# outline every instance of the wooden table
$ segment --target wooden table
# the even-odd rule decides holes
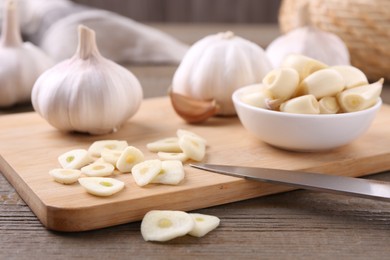
[[[371,200],[301,190],[198,210],[196,212],[218,216],[221,220],[221,225],[214,231],[202,238],[186,236],[163,243],[144,242],[140,233],[140,221],[99,230],[77,233],[60,233],[46,230],[4,177],[0,173],[0,259],[70,259],[74,258],[119,259],[181,259],[185,258],[196,259],[207,257],[214,259],[368,259],[387,259],[390,252],[390,204]],[[130,68],[141,80],[147,97],[164,95],[177,66],[130,66]],[[161,29],[173,34],[190,43],[201,36],[218,29],[225,30],[227,25],[203,26],[156,26]],[[235,30],[253,37],[256,27],[235,26]],[[390,171],[368,177],[374,179],[390,181]],[[31,110],[31,106],[21,106],[1,113],[11,113]],[[386,103],[390,105],[390,86],[386,86],[382,97]],[[275,27],[267,35],[276,34]],[[260,28],[269,31],[269,26]]]

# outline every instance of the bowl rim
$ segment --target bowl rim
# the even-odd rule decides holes
[[[244,103],[240,98],[242,94],[245,90],[254,86],[255,85],[249,85],[240,88],[234,91],[232,95],[233,104],[234,103],[241,106],[253,111],[281,117],[286,117],[290,118],[294,117],[301,118],[315,119],[322,118],[340,118],[353,116],[357,116],[375,111],[379,109],[383,103],[381,98],[379,97],[376,103],[372,106],[366,109],[358,111],[341,113],[333,114],[304,114],[286,113],[267,109],[258,107]],[[258,85],[263,85],[261,84],[255,84]]]

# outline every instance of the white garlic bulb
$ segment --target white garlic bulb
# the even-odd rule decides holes
[[[271,69],[271,65],[262,48],[254,43],[240,37],[236,36],[231,32],[225,32],[207,36],[194,44],[186,54],[174,75],[172,85],[172,92],[197,100],[206,101],[214,100],[219,108],[217,114],[224,115],[234,115],[235,111],[231,97],[233,92],[237,89],[244,86],[261,82],[263,78]]]
[[[21,36],[19,24],[17,7],[14,1],[8,0],[4,9],[4,15],[1,39],[0,40],[0,107],[7,107],[16,104],[30,101],[31,91],[36,80],[44,71],[53,65],[52,60],[42,51],[39,48],[28,42],[23,43]]]
[[[84,26],[79,26],[79,45],[75,55],[71,58],[58,64],[41,75],[34,86],[32,94],[32,102],[34,109],[52,125],[60,130],[69,131],[86,132],[92,134],[105,134],[119,129],[121,125],[137,112],[143,97],[143,92],[140,84],[136,77],[127,69],[101,56],[96,45],[95,32]]]

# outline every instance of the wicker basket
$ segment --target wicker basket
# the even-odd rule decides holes
[[[351,63],[365,72],[370,80],[378,80],[381,76],[390,81],[390,0],[283,0],[279,14],[279,22],[282,32],[287,32],[298,26],[297,12],[305,2],[309,7],[308,11],[309,15],[308,19],[312,25],[320,29],[334,33],[343,39],[349,49],[351,57]]]

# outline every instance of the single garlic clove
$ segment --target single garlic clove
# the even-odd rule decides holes
[[[192,98],[170,91],[169,95],[173,107],[176,113],[181,117],[188,123],[200,123],[205,121],[209,118],[217,114],[219,108],[215,100],[207,101],[196,100]]]
[[[340,109],[340,107],[337,101],[336,97],[334,97],[326,96],[328,97],[324,97],[321,99],[319,101],[320,114],[336,114]]]
[[[357,86],[366,85],[368,84],[368,80],[366,76],[362,71],[355,67],[346,65],[344,66],[337,66],[329,67],[334,70],[335,70],[342,76],[344,80],[344,84],[346,89],[352,88]]]
[[[114,167],[113,165],[109,163],[99,162],[95,162],[93,163],[88,165],[81,168],[81,172],[87,176],[90,177],[104,177],[109,176],[113,173],[114,169]]]
[[[170,137],[162,139],[146,144],[147,148],[147,149],[152,152],[166,152],[177,153],[182,152],[182,151],[178,143],[179,138],[177,137]]]
[[[116,179],[104,177],[84,177],[78,179],[80,185],[84,187],[88,193],[89,193],[96,196],[110,196],[118,192],[124,188],[124,182],[121,181]]]
[[[189,214],[193,219],[195,223],[194,227],[188,234],[192,236],[198,237],[202,237],[219,226],[220,222],[219,218],[215,216],[196,213],[189,213]]]
[[[145,241],[167,241],[173,239],[177,237],[184,236],[194,228],[195,224],[192,217],[188,213],[181,211],[155,210],[147,212],[144,217],[141,224],[141,233]]]
[[[317,99],[312,95],[303,95],[305,96],[300,96],[289,100],[281,104],[280,109],[281,113],[282,112],[301,114],[319,114],[320,112],[319,105]]]
[[[156,176],[152,179],[151,183],[158,183],[163,184],[176,185],[180,183],[184,178],[185,177],[185,173],[183,165],[181,161],[177,160],[165,160],[167,161],[162,161],[161,165],[161,169],[157,176]]]
[[[162,162],[159,160],[153,159],[155,160],[147,160],[139,163],[135,165],[132,169],[132,175],[137,185],[142,187],[148,184],[161,172],[162,166]]]
[[[182,162],[184,162],[188,160],[189,158],[185,154],[181,152],[182,153],[177,153],[161,152],[157,152],[157,156],[162,160],[178,160]]]
[[[115,150],[124,150],[128,145],[127,141],[121,140],[99,140],[101,141],[96,141],[90,145],[90,146],[88,149],[89,154],[93,157],[101,157],[101,153],[104,149]]]
[[[299,83],[299,76],[298,72],[294,69],[290,68],[280,68],[270,71],[265,77],[262,81],[265,87],[271,94],[274,99],[278,99],[284,101],[292,97],[297,90]]]
[[[340,92],[344,89],[344,80],[342,76],[336,71],[331,69],[324,69],[315,72],[310,75],[303,80],[300,85],[300,90],[304,95],[309,94],[314,95],[317,99],[321,99],[322,97],[329,96],[334,96]]]
[[[311,74],[319,70],[324,69],[328,67],[327,65],[317,60],[308,57],[303,55],[295,54],[288,54],[283,60],[281,66],[283,68],[290,68],[294,69],[298,72],[300,81],[301,81]]]
[[[86,165],[92,162],[93,160],[89,155],[87,150],[83,149],[75,149],[62,154],[58,157],[58,160],[61,166],[66,169],[80,169]]]
[[[138,148],[131,146],[128,147],[122,151],[122,153],[118,159],[116,165],[116,167],[119,171],[124,172],[131,172],[133,167],[138,163],[142,162],[144,159],[144,154]]]
[[[204,143],[193,137],[189,135],[185,135],[180,138],[179,139],[179,145],[185,155],[189,158],[195,161],[202,161],[205,156],[206,151],[206,147]]]
[[[254,92],[242,95],[241,98],[242,102],[243,102],[249,105],[261,108],[269,108],[269,106],[268,102],[272,99],[268,91],[262,90],[263,91]]]
[[[56,182],[64,184],[72,184],[76,182],[78,182],[77,181],[81,175],[81,171],[76,169],[53,169],[49,171],[49,174],[53,177]]]
[[[178,129],[176,132],[176,133],[178,137],[179,138],[185,135],[189,135],[197,139],[202,142],[206,145],[207,145],[207,140],[199,135],[191,131],[183,129]]]
[[[378,100],[380,96],[384,81],[382,77],[380,80],[374,83],[367,85],[351,88],[344,91],[338,94],[337,98],[339,103],[341,107],[344,112],[353,112],[363,110],[375,105]]]

